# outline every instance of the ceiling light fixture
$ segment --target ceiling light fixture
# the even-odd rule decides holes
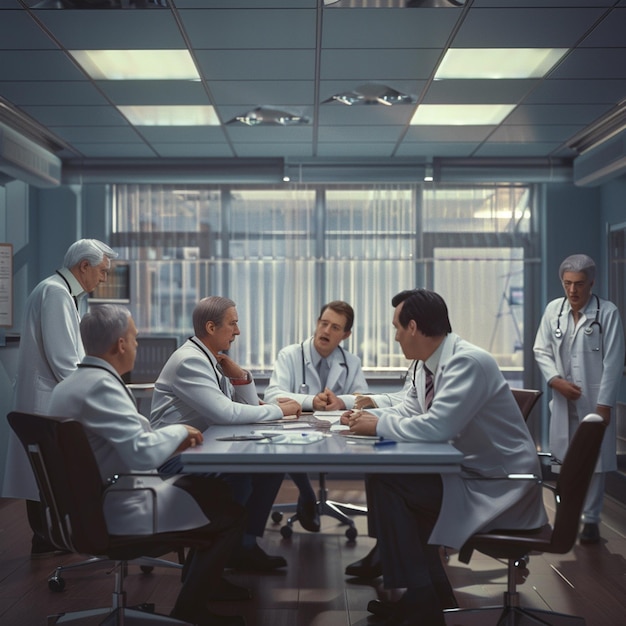
[[[425,164],[423,181],[426,182],[433,182],[434,180],[433,165],[429,162]]]
[[[270,107],[256,107],[256,108],[242,115],[237,116],[225,123],[230,124],[234,124],[239,123],[250,126],[270,125],[291,126],[305,124],[309,124],[309,119],[303,116]]]
[[[349,106],[362,104],[369,105],[379,105],[391,106],[395,104],[409,104],[414,102],[414,98],[410,95],[408,95],[382,84],[372,83],[368,83],[358,87],[351,91],[343,92],[333,95],[322,102],[322,104],[333,102],[337,102]]]

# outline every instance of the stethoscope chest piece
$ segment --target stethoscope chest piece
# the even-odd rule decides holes
[[[556,328],[554,332],[555,336],[557,339],[561,339],[563,335],[563,333],[561,329],[560,328]]]

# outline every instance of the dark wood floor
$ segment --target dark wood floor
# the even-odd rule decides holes
[[[376,623],[368,618],[367,602],[381,594],[380,580],[366,585],[344,577],[345,566],[366,553],[374,543],[366,534],[365,518],[357,517],[359,536],[354,544],[347,543],[343,528],[330,518],[323,518],[323,532],[311,535],[297,526],[291,540],[282,539],[279,526],[269,522],[263,544],[269,552],[283,555],[289,562],[287,570],[267,575],[227,574],[232,581],[250,587],[254,597],[252,601],[238,604],[212,603],[214,612],[246,615],[248,626],[365,626]],[[601,528],[602,542],[594,546],[576,546],[566,555],[531,555],[528,577],[519,588],[523,605],[584,616],[587,626],[621,626],[626,623],[626,508],[608,499]],[[114,578],[104,569],[86,569],[65,574],[66,588],[61,594],[48,590],[47,578],[57,564],[80,560],[75,556],[54,557],[43,560],[31,560],[29,556],[29,531],[22,501],[0,500],[0,625],[5,626],[28,626],[46,623],[46,615],[67,611],[106,606],[110,601]],[[460,564],[453,552],[446,565],[460,606],[469,608],[499,604],[505,584],[505,565],[477,554],[469,565]],[[158,612],[169,613],[179,588],[179,573],[175,570],[158,569],[147,575],[132,565],[126,585],[129,603],[154,602]],[[329,482],[332,498],[344,502],[363,503],[362,484],[358,479]],[[278,501],[293,501],[294,487],[286,480]],[[496,623],[496,619],[479,616],[474,623],[485,626]],[[462,622],[453,616],[447,616],[449,626]]]

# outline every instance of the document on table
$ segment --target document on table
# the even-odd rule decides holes
[[[332,424],[338,423],[341,417],[347,410],[340,410],[336,411],[317,411],[312,414],[318,420],[322,421],[326,421]]]

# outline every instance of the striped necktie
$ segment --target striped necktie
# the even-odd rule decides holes
[[[425,406],[426,410],[430,409],[433,400],[434,394],[434,383],[433,374],[424,364],[425,378],[425,393],[424,397],[425,399]]]

